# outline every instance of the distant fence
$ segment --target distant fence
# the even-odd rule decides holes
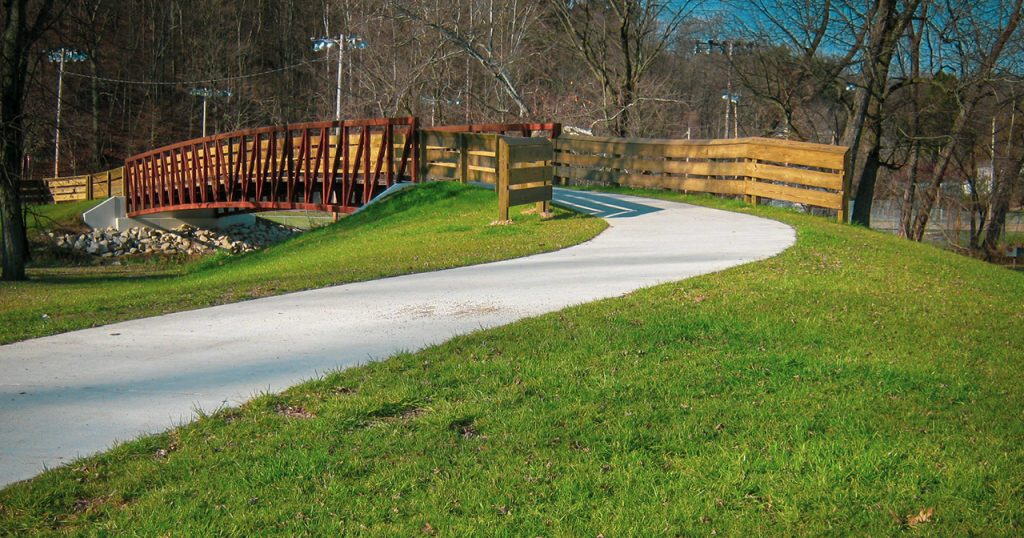
[[[103,172],[92,174],[51,178],[46,178],[42,180],[51,195],[54,202],[90,200],[124,195],[124,167],[120,167]]]
[[[749,203],[757,204],[762,197],[836,210],[839,221],[845,221],[849,192],[845,178],[846,147],[759,138],[744,138],[724,140],[680,140],[598,137],[562,135],[554,140],[555,158],[554,173],[556,180],[569,184],[599,183],[644,188],[661,188],[679,191],[744,196]]]
[[[546,210],[553,193],[553,174],[552,161],[554,154],[552,142],[546,138],[510,136],[469,132],[457,132],[449,130],[420,130],[420,180],[446,180],[475,181],[494,184],[499,197],[499,221],[509,220],[509,207],[536,202],[541,211]]]
[[[52,196],[44,180],[38,179],[22,179],[19,183],[19,191],[22,203],[39,205],[53,202]]]

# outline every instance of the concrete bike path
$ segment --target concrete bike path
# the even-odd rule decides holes
[[[611,227],[591,241],[560,251],[482,265],[355,283],[125,322],[0,346],[0,486],[30,477],[43,470],[111,447],[115,442],[166,429],[192,419],[196,410],[211,411],[226,405],[236,405],[264,391],[275,392],[330,371],[425,347],[458,335],[598,299],[623,295],[639,288],[711,272],[775,255],[795,242],[795,231],[783,224],[746,215],[645,198],[556,189],[556,203],[606,218]]]

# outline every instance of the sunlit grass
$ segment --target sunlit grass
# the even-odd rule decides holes
[[[489,226],[497,214],[495,193],[452,183],[436,183],[409,190],[330,226],[318,228],[259,252],[239,256],[216,255],[179,266],[129,266],[108,268],[45,268],[32,271],[30,282],[0,284],[0,343],[158,314],[355,281],[482,263],[563,248],[589,239],[605,228],[605,222],[562,211],[547,221],[535,215],[517,215],[512,226]]]
[[[758,536],[1019,535],[1024,529],[1024,452],[1023,275],[924,245],[814,217],[709,198],[696,201],[786,221],[798,230],[797,244],[776,258],[677,283],[672,283],[453,339],[446,344],[335,374],[212,416],[167,433],[144,438],[0,491],[0,534],[48,533],[165,535],[578,536]],[[930,518],[909,517],[931,509]]]

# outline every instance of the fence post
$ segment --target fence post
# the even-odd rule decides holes
[[[414,153],[416,161],[413,164],[417,174],[413,177],[414,182],[426,182],[428,177],[427,141],[423,130],[417,129],[413,132],[415,147]]]
[[[510,148],[506,141],[504,136],[497,136],[497,143],[496,182],[495,188],[498,195],[499,213],[499,221],[509,221],[509,205],[510,201],[509,190]]]
[[[852,153],[848,148],[843,160],[844,166],[840,207],[837,212],[837,221],[841,223],[848,223],[848,214],[852,176]]]
[[[467,133],[458,133],[459,159],[458,164],[460,181],[464,184],[468,182],[469,178],[469,157],[468,153],[469,149],[469,143]]]
[[[109,198],[114,196],[112,189],[112,171],[108,170],[106,173],[107,195]]]

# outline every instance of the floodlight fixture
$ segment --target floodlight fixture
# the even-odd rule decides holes
[[[49,62],[59,64],[58,86],[56,114],[54,161],[54,177],[59,177],[59,153],[60,141],[63,76],[65,63],[72,62],[81,62],[90,58],[87,53],[66,47],[62,47],[47,52],[47,58]]]
[[[335,120],[340,122],[341,116],[341,97],[342,75],[344,52],[346,48],[360,50],[368,48],[369,44],[365,39],[358,35],[354,34],[341,34],[336,37],[323,36],[311,38],[313,51],[317,52],[328,50],[338,45],[337,79],[336,84],[336,105]]]

